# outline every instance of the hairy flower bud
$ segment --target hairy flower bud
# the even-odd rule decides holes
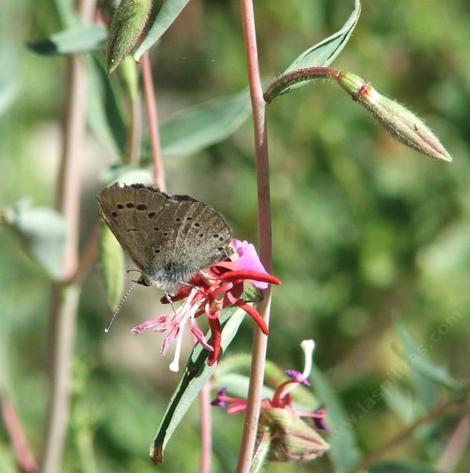
[[[146,26],[152,7],[152,0],[122,0],[114,14],[110,25],[107,49],[107,62],[108,72],[112,73],[126,56],[127,56],[136,45]]]
[[[451,162],[452,158],[435,135],[424,123],[421,119],[398,103],[382,95],[367,82],[356,75],[349,72],[342,71],[334,77],[344,90],[345,89],[353,98],[353,99],[365,107],[372,115],[394,138],[404,144],[430,157],[444,161]]]
[[[270,447],[266,458],[271,461],[290,462],[299,462],[311,460],[320,456],[329,449],[329,444],[308,424],[294,413],[282,408],[266,408],[262,410],[260,418],[260,432],[264,432],[268,428],[270,432]]]

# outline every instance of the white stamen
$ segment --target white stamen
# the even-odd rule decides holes
[[[312,368],[312,362],[313,352],[315,347],[315,343],[313,339],[308,339],[302,341],[300,345],[303,351],[304,351],[305,361],[304,369],[302,373],[302,380],[308,379],[310,375]]]

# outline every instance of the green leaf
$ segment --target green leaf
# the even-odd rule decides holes
[[[152,7],[152,0],[122,0],[115,11],[110,25],[107,49],[107,68],[110,75],[121,62],[131,51],[136,45],[140,37],[146,26]]]
[[[373,466],[368,469],[369,473],[438,473],[435,469],[430,466],[424,464],[412,463],[405,461],[388,461],[377,464]]]
[[[401,322],[397,322],[396,327],[397,333],[405,350],[403,354],[413,371],[421,375],[430,382],[444,387],[449,390],[455,392],[461,392],[462,387],[448,372],[446,368],[434,363],[426,356],[427,346],[418,343]]]
[[[114,164],[109,167],[100,173],[99,177],[99,181],[106,185],[110,185],[117,182],[123,185],[130,185],[140,183],[148,185],[152,185],[152,172],[148,169],[141,168],[130,165]]]
[[[46,55],[71,54],[89,52],[100,48],[106,39],[107,34],[105,28],[100,25],[94,25],[90,26],[75,26],[70,28],[53,34],[45,39],[29,43],[28,47],[37,54]]]
[[[243,91],[233,95],[209,101],[186,109],[170,120],[162,124],[160,129],[163,155],[168,157],[173,156],[189,155],[225,139],[238,129],[250,114],[251,108],[248,91]]]
[[[144,40],[134,53],[135,60],[138,61],[145,52],[153,46],[160,38],[176,19],[184,8],[189,2],[189,0],[164,0],[164,1],[157,15]]]
[[[124,117],[123,106],[121,98],[115,89],[115,82],[106,73],[101,63],[96,59],[91,57],[86,61],[89,84],[87,96],[87,120],[91,129],[98,139],[113,153],[120,158],[124,156],[126,152],[126,145],[127,129]]]
[[[152,460],[156,463],[161,463],[163,460],[163,453],[164,449],[176,428],[204,385],[210,378],[216,370],[217,362],[212,367],[205,364],[209,353],[198,344],[193,350],[190,357],[180,382],[175,390],[162,420],[158,428],[150,449]],[[240,309],[229,308],[222,311],[221,320],[223,325],[221,347],[225,351],[234,338],[245,315],[244,311]]]
[[[359,460],[360,454],[351,422],[348,418],[344,409],[333,388],[317,367],[313,366],[311,377],[315,392],[318,397],[324,404],[328,406],[327,415],[327,421],[332,429],[332,433],[329,439],[330,447],[328,454],[335,467],[335,473],[344,473],[350,470]]]
[[[62,275],[62,265],[64,246],[66,235],[66,230],[65,223],[62,216],[57,212],[51,208],[33,207],[28,199],[23,199],[11,207],[3,209],[3,217],[5,225],[14,232],[22,246],[29,256],[37,262],[53,279],[59,279]]]
[[[108,306],[114,311],[121,301],[124,288],[125,272],[124,253],[121,246],[107,225],[101,224],[100,241],[99,247],[100,251],[100,259],[104,285]]]
[[[339,54],[348,42],[353,31],[358,21],[361,10],[361,5],[359,0],[355,0],[355,5],[353,11],[341,29],[327,38],[309,48],[297,57],[281,75],[281,77],[285,74],[297,70],[311,67],[326,66],[330,65]],[[310,80],[304,80],[291,85],[285,88],[281,93],[285,93],[295,88],[303,86],[312,81]]]

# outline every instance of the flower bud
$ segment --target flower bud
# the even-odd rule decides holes
[[[335,76],[341,87],[351,95],[353,99],[365,107],[380,124],[398,141],[432,158],[439,159],[444,161],[451,162],[452,158],[432,131],[426,126],[422,120],[397,102],[390,99],[382,95],[367,82],[356,75],[349,72],[343,71]]]
[[[311,460],[320,456],[329,449],[329,445],[314,429],[295,414],[286,409],[280,408],[266,408],[262,410],[260,418],[260,432],[265,431],[267,427],[270,432],[270,448],[266,458],[271,461],[290,462],[299,462]]]
[[[121,62],[131,51],[136,45],[147,23],[152,7],[152,0],[122,0],[114,14],[110,25],[107,49],[107,62],[108,72],[112,73]]]

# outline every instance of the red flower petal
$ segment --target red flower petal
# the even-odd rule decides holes
[[[270,283],[271,284],[280,285],[281,281],[276,277],[270,274],[255,271],[247,270],[240,270],[236,271],[229,271],[220,275],[218,280],[225,281],[230,281],[239,279],[243,280],[247,279],[257,281]]]
[[[211,366],[216,362],[219,356],[221,348],[220,343],[221,345],[221,327],[220,322],[218,318],[208,318],[208,322],[211,330],[211,338],[210,343],[213,348],[213,352],[209,353],[208,361],[208,365]]]
[[[234,304],[239,307],[241,308],[251,316],[254,320],[258,326],[265,335],[269,335],[269,330],[265,322],[262,317],[256,309],[250,305],[240,300],[237,300]]]

